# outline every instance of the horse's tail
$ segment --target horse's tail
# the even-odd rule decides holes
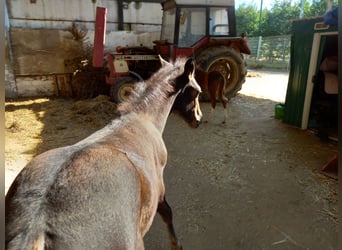
[[[17,188],[11,187],[6,196],[6,216],[5,218],[6,222],[5,233],[6,237],[5,242],[5,250],[44,250],[51,249],[51,239],[49,236],[46,223],[46,214],[44,210],[44,206],[42,200],[31,194],[30,199],[22,199],[19,197],[13,197],[13,191]]]
[[[50,249],[49,239],[45,233],[43,232],[42,232],[37,234],[37,233],[33,234],[29,233],[28,235],[24,233],[22,233],[16,236],[8,242],[6,242],[6,250],[46,250]]]
[[[24,211],[20,211],[24,213],[17,213],[18,217],[14,219],[10,222],[6,224],[6,244],[6,250],[46,250],[51,249],[51,238],[48,233],[47,227],[45,221],[45,216],[41,214],[30,214],[26,213],[28,210]]]

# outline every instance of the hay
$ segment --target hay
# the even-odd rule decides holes
[[[246,77],[263,77],[261,76],[263,75],[258,72],[248,71]]]
[[[41,98],[25,100],[18,100],[5,103],[5,149],[6,165],[11,164],[16,161],[18,155],[25,155],[25,159],[29,160],[36,155],[50,149],[75,143],[101,128],[107,124],[113,119],[118,116],[117,111],[117,105],[110,101],[110,97],[101,95],[96,98],[76,101],[71,99],[55,99]]]
[[[73,104],[71,108],[74,113],[76,114],[89,115],[103,113],[107,115],[113,116],[113,119],[117,114],[117,105],[114,103],[110,101],[110,96],[100,95],[95,98],[91,99],[83,100],[78,101]]]

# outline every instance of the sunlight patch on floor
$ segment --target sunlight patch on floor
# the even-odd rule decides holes
[[[252,97],[267,99],[282,103],[286,102],[285,101],[286,93],[288,81],[288,72],[257,72],[251,71],[253,72],[246,77],[246,81],[243,85],[239,93],[249,96],[254,96]]]

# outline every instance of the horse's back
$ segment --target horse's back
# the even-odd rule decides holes
[[[54,249],[143,249],[143,243],[139,225],[141,185],[139,175],[132,164],[123,153],[107,149],[106,147],[91,147],[72,154],[56,171],[54,163],[44,162],[44,167],[40,166],[42,160],[33,161],[17,178],[6,196],[6,248],[11,249],[29,249],[25,247],[43,242],[44,246]],[[54,176],[46,177],[49,171]]]

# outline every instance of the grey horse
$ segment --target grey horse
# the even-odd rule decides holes
[[[175,235],[172,220],[172,211],[165,198],[165,189],[163,179],[163,171],[167,161],[167,151],[162,136],[171,109],[177,111],[191,127],[198,127],[202,116],[198,100],[201,89],[194,77],[194,65],[192,60],[178,59],[172,64],[161,59],[162,67],[150,79],[138,83],[127,101],[119,105],[118,109],[121,115],[106,126],[76,144],[50,150],[35,157],[18,175],[6,195],[6,249],[55,249],[59,250],[110,249],[144,249],[143,237],[149,229],[157,211],[161,215],[168,228],[171,249],[182,249]]]

